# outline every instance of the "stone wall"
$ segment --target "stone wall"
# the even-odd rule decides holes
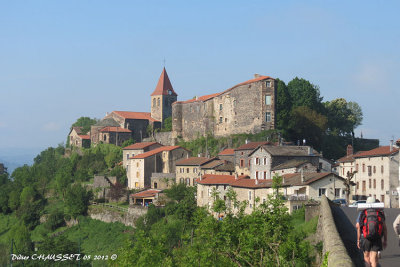
[[[93,219],[96,219],[105,222],[109,223],[116,222],[120,222],[127,226],[135,227],[135,223],[137,219],[141,216],[145,215],[147,212],[147,208],[139,206],[135,207],[129,207],[126,212],[119,211],[119,210],[105,207],[101,206],[90,206],[88,212],[89,216]]]
[[[159,143],[165,146],[174,146],[176,143],[176,139],[172,138],[172,132],[156,132],[154,135],[154,141]]]

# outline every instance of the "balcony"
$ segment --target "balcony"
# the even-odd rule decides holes
[[[286,195],[285,198],[286,200],[291,201],[306,201],[308,200],[308,196],[304,194],[297,194],[295,195]]]

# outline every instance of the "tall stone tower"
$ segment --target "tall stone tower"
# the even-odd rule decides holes
[[[166,71],[164,67],[161,74],[156,87],[154,91],[151,95],[151,117],[157,120],[164,122],[165,119],[172,116],[172,103],[177,101],[177,95],[174,90],[172,86]]]

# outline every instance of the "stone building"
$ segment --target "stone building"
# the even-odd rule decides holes
[[[218,157],[222,160],[233,162],[234,162],[235,152],[235,150],[230,148],[226,148],[228,149],[225,149],[218,154]]]
[[[128,163],[127,175],[128,181],[128,189],[139,188],[147,188],[151,186],[151,178],[154,173],[175,174],[175,165],[178,160],[188,157],[189,151],[179,146],[161,146],[161,147],[151,150],[142,154],[137,155],[133,157],[129,158]]]
[[[312,166],[315,166],[314,170],[318,169],[319,163],[319,154],[309,146],[278,146],[262,145],[257,148],[251,152],[248,156],[250,165],[250,177],[254,179],[272,179],[271,173],[274,167],[283,164],[288,164],[289,161],[293,160],[310,162]],[[306,170],[308,165],[306,163],[301,170]]]
[[[253,142],[247,143],[241,146],[234,150],[234,161],[237,174],[238,173],[241,175],[250,175],[250,160],[248,156],[251,153],[257,148],[262,145],[269,145],[272,143],[265,141],[261,141],[263,142]]]
[[[385,207],[398,208],[399,206],[399,198],[397,188],[399,185],[399,149],[391,145],[389,146],[383,146],[367,151],[360,152],[354,155],[354,168],[357,173],[353,180],[356,184],[355,195],[362,196],[372,196],[384,203]]]
[[[90,135],[82,133],[82,128],[84,127],[72,127],[72,128],[69,134],[69,142],[70,146],[80,147],[84,147],[86,148],[90,147]]]
[[[126,129],[119,127],[115,127],[109,126],[100,130],[99,135],[99,141],[108,144],[113,144],[117,146],[121,146],[124,142],[132,138],[132,131],[128,129]]]
[[[223,160],[217,158],[201,166],[201,174],[208,174],[227,175],[233,175],[235,172],[235,167],[233,163],[229,161]]]
[[[151,95],[151,117],[158,121],[164,122],[165,118],[172,117],[172,105],[177,99],[177,95],[172,86],[165,68],[164,67],[156,87],[154,91]]]
[[[182,159],[176,162],[176,183],[184,183],[189,186],[194,186],[195,184],[195,180],[199,178],[201,174],[201,169],[202,165],[203,165],[213,160],[213,159],[208,158],[204,157],[188,157],[190,158]]]
[[[254,133],[275,128],[275,109],[276,83],[275,79],[268,76],[255,75],[255,78],[241,83],[220,93],[197,97],[193,99],[185,101],[177,101],[172,106],[172,111],[173,137],[181,137],[186,140],[194,139],[207,134],[211,134],[215,136],[226,136],[231,134],[246,133]]]
[[[275,174],[282,175],[290,173],[311,172],[317,172],[317,167],[311,164],[311,162],[305,160],[301,160],[293,159],[295,160],[290,160],[284,163],[278,165],[272,168],[271,169],[271,176],[272,178]]]
[[[142,142],[140,143],[136,143],[123,148],[123,165],[126,169],[127,167],[129,158],[133,157],[136,155],[142,154],[149,151],[162,146],[162,145],[156,142]]]

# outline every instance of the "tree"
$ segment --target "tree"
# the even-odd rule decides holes
[[[276,107],[276,125],[277,129],[283,130],[286,131],[290,128],[291,122],[290,118],[291,116],[292,102],[290,94],[286,85],[282,80],[277,79],[277,86]]]
[[[163,123],[163,128],[160,130],[163,132],[167,132],[172,131],[172,117],[169,117],[165,119]]]
[[[69,215],[73,218],[77,218],[77,216],[81,215],[85,215],[87,212],[90,198],[91,199],[92,195],[91,191],[88,191],[83,187],[79,184],[74,184],[69,186],[66,192],[65,197],[65,214]]]
[[[82,127],[81,132],[81,134],[87,134],[90,130],[91,126],[97,123],[99,121],[96,118],[92,119],[89,117],[81,117],[77,119],[77,121],[72,124],[71,128],[72,130],[72,127]]]
[[[355,102],[349,102],[347,103],[347,107],[351,112],[351,114],[349,118],[348,118],[353,124],[353,137],[354,135],[354,129],[360,125],[361,125],[363,117],[363,115],[361,107]]]
[[[16,224],[11,228],[9,238],[9,243],[11,243],[11,239],[13,239],[14,246],[13,250],[14,254],[30,255],[30,254],[33,250],[33,245],[28,228],[23,224],[21,222]]]
[[[352,181],[352,180],[357,172],[358,171],[354,171],[352,172],[347,172],[346,177],[344,181],[346,196],[346,202],[349,203],[350,190],[352,185],[355,183],[353,182]]]
[[[127,191],[126,190],[124,185],[118,182],[115,183],[115,184],[111,186],[109,193],[109,197],[114,200],[118,200],[122,197],[125,196]]]
[[[287,84],[288,91],[292,100],[293,108],[296,107],[305,106],[312,110],[314,110],[320,113],[323,113],[322,97],[320,95],[319,87],[315,85],[304,79],[296,77],[291,81]]]

